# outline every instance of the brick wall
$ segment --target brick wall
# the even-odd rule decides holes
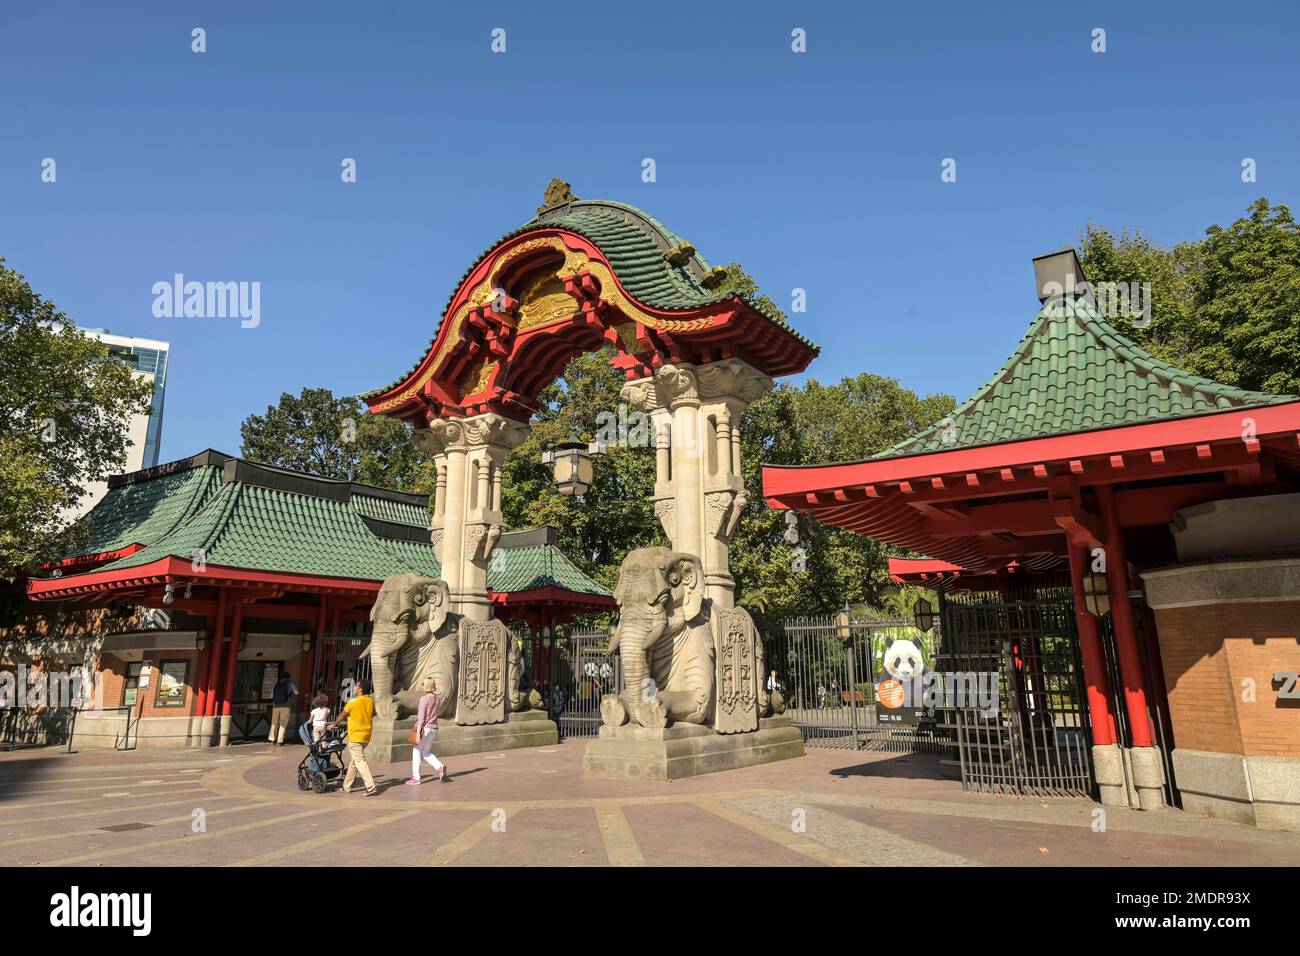
[[[1279,699],[1271,676],[1278,672],[1300,672],[1300,601],[1238,604],[1163,609],[1154,612],[1177,748],[1257,756],[1300,757],[1300,708]],[[1247,679],[1253,680],[1253,700],[1249,699]]]
[[[149,686],[139,690],[133,717],[172,717],[193,715],[196,703],[195,685],[197,681],[196,669],[200,658],[198,651],[169,650],[157,652],[157,657],[153,660],[149,676]],[[101,654],[99,676],[103,683],[103,700],[105,708],[123,706],[128,663],[109,653]],[[187,662],[184,702],[181,706],[156,706],[157,692],[163,663]]]

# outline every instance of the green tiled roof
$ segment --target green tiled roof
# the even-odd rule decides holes
[[[488,585],[492,591],[500,593],[518,593],[545,587],[555,587],[580,593],[607,596],[611,593],[589,578],[555,547],[547,544],[515,548],[502,548],[494,554],[489,564]]]
[[[429,523],[428,505],[413,505],[409,503],[371,495],[353,493],[351,500],[352,506],[363,515],[380,520],[423,528],[427,528]]]
[[[210,565],[331,577],[376,580],[411,570],[383,548],[345,501],[338,501],[229,481],[195,518],[152,546],[107,566],[102,571],[148,564],[168,555],[190,561],[198,550]]]
[[[220,487],[222,469],[212,464],[203,464],[147,480],[115,484],[84,518],[91,528],[91,535],[86,546],[67,557],[79,557],[115,551],[135,544],[148,545],[171,531],[201,507]]]
[[[502,236],[478,257],[456,283],[443,311],[445,316],[458,289],[483,259],[502,243],[523,233],[547,227],[562,228],[579,234],[593,242],[608,259],[616,277],[633,297],[645,305],[670,311],[692,310],[738,297],[761,315],[784,328],[800,342],[814,349],[815,345],[786,324],[779,311],[756,296],[730,291],[709,291],[700,283],[711,266],[697,253],[681,266],[673,266],[664,257],[665,251],[685,241],[647,213],[633,206],[608,200],[576,200],[544,210],[532,220]],[[376,395],[409,378],[423,361],[428,348],[416,364],[393,383],[363,394]],[[438,338],[436,332],[429,349]]]
[[[588,577],[553,545],[534,545],[525,547],[498,547],[489,563],[488,588],[495,593],[519,593],[546,587],[556,587],[577,593],[610,596],[610,592]],[[441,569],[431,544],[402,540],[383,540],[383,546],[416,571],[433,576],[440,575]]]
[[[872,458],[882,459],[1064,434],[1296,401],[1296,397],[1241,390],[1187,373],[1154,357],[1121,335],[1085,302],[1048,308],[1039,313],[1010,359],[973,397],[940,422]]]
[[[207,453],[225,464],[193,465],[205,455],[123,478],[96,510],[104,528],[113,528],[115,537],[102,536],[98,542],[122,542],[112,547],[96,546],[95,554],[133,543],[146,544],[141,550],[86,573],[142,567],[169,556],[191,562],[198,556],[211,566],[380,582],[391,575],[413,571],[433,576],[441,573],[433,546],[427,537],[427,506],[387,497],[377,489],[309,476]],[[525,532],[505,535],[489,567],[488,587],[499,594],[553,586],[581,594],[609,596],[609,592],[586,576],[552,544],[533,544],[538,535]],[[512,539],[527,546],[507,546]]]

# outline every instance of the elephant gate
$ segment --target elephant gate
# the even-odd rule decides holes
[[[627,432],[619,440],[653,447],[656,463],[653,509],[671,548],[638,557],[620,581],[619,657],[631,688],[603,695],[601,718],[613,737],[621,726],[663,731],[664,741],[691,735],[690,726],[722,734],[759,731],[759,720],[770,711],[756,658],[763,650],[746,612],[736,609],[727,546],[748,502],[742,475],[740,423],[747,405],[773,388],[773,377],[803,370],[817,353],[762,301],[722,289],[727,270],[709,267],[693,248],[648,215],[622,203],[577,200],[564,182],[553,181],[537,217],[503,239],[473,265],[453,295],[430,348],[401,379],[364,397],[372,412],[396,417],[414,427],[414,440],[436,463],[431,532],[454,619],[486,640],[493,615],[487,568],[503,531],[502,492],[505,459],[529,437],[529,419],[540,407],[542,392],[577,354],[611,348],[611,365],[626,376],[621,400],[648,416],[651,426],[642,438]],[[506,679],[504,667],[482,671],[488,683]],[[505,626],[493,653],[506,654]],[[708,769],[722,769],[732,757],[713,759]],[[495,700],[503,690],[494,684],[483,689]]]

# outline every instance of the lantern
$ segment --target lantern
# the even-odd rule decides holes
[[[593,478],[592,456],[604,452],[597,444],[588,444],[573,436],[568,440],[557,444],[554,449],[543,453],[542,463],[552,467],[554,481],[561,493],[570,496],[582,495],[588,490]]]
[[[933,607],[927,599],[920,597],[913,606],[913,615],[914,627],[923,632],[929,632],[934,625],[935,615]]]
[[[1105,616],[1110,610],[1110,603],[1107,576],[1105,572],[1097,571],[1090,571],[1082,576],[1083,594],[1086,608],[1090,613],[1099,618]]]

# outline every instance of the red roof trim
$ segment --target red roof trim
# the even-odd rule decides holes
[[[615,599],[611,596],[570,591],[556,586],[548,586],[521,592],[491,592],[492,602],[510,606],[523,604],[549,602],[573,606],[588,606],[604,608],[617,606]]]
[[[377,592],[380,584],[375,581],[305,575],[208,565],[203,572],[195,571],[189,561],[169,556],[146,565],[135,567],[93,571],[71,576],[27,581],[28,597],[37,600],[50,600],[73,594],[118,590],[171,581],[189,580],[221,585],[285,585],[314,591],[329,590],[344,592]]]
[[[171,582],[192,581],[222,586],[241,585],[285,586],[291,589],[345,593],[377,593],[382,582],[359,579],[336,578],[208,565],[204,572],[195,572],[189,561],[169,556],[144,566],[90,572],[58,578],[30,579],[27,583],[27,597],[36,600],[56,600],[74,595],[118,590]],[[615,606],[615,600],[609,596],[576,592],[553,586],[522,592],[491,593],[492,601],[510,606],[547,601],[562,605],[605,608]]]
[[[57,562],[48,562],[42,567],[47,570],[57,567],[62,568],[84,565],[88,566],[108,563],[132,555],[143,549],[145,545],[138,543],[134,543],[125,547],[112,551],[66,557]]]
[[[1225,441],[1242,442],[1243,419],[1253,419],[1256,439],[1300,431],[1300,402],[1225,411],[1217,413],[1106,429],[888,459],[816,466],[762,466],[764,496],[771,498],[896,481],[915,480],[941,474],[1041,465],[1045,463]]]

